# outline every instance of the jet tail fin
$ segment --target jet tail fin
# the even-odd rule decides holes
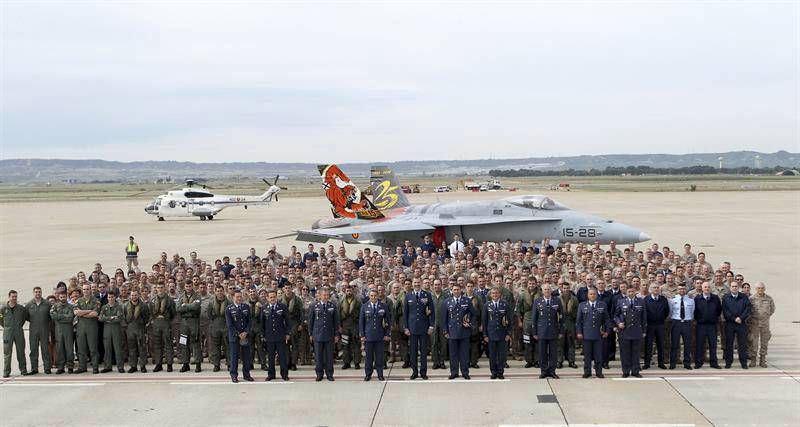
[[[318,165],[318,169],[322,178],[323,190],[327,198],[331,205],[331,210],[334,218],[354,218],[372,220],[385,217],[364,194],[359,189],[345,173],[336,164],[329,164],[327,165]]]
[[[381,210],[408,207],[410,204],[406,196],[401,189],[399,181],[392,169],[384,165],[373,165],[371,169],[370,183],[370,187],[372,195],[372,201],[375,207]]]

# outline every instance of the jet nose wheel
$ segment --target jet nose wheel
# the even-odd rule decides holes
[[[213,220],[214,216],[212,215],[210,215],[206,218],[208,218],[208,220]]]
[[[158,217],[158,221],[163,221],[165,220],[164,217]]]
[[[206,217],[204,216],[200,216],[200,220],[203,221],[207,220],[206,219]]]

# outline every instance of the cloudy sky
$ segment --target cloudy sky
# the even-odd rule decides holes
[[[251,2],[45,2],[4,0],[0,6],[2,61],[0,69],[0,158],[97,158],[116,160],[262,161],[380,161],[402,159],[458,159],[618,153],[681,153],[751,149],[763,151],[800,150],[799,79],[800,8],[797,2],[467,2],[273,3]]]

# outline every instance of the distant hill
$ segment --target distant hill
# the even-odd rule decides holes
[[[204,163],[160,161],[121,162],[90,159],[86,160],[40,159],[0,159],[0,181],[7,183],[50,182],[152,182],[159,179],[170,178],[179,181],[187,177],[203,179],[221,179],[271,177],[277,174],[297,178],[317,176],[316,164],[307,163],[268,163],[264,162]],[[723,167],[728,168],[751,167],[758,166],[768,168],[779,166],[800,168],[800,154],[781,151],[774,153],[763,153],[751,151],[737,151],[724,153],[674,154],[589,155],[583,156],[506,159],[450,160],[433,160],[385,162],[400,175],[487,175],[490,170],[530,169],[551,170],[579,170],[602,169],[610,167],[648,166],[654,168],[678,168],[694,166],[719,166],[719,157],[723,157]],[[340,165],[351,176],[364,177],[369,175],[370,163],[345,163]]]

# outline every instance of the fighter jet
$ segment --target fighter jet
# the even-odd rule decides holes
[[[297,240],[322,243],[332,239],[353,243],[395,246],[409,240],[414,244],[419,244],[426,235],[430,235],[437,247],[444,241],[450,242],[455,234],[481,241],[501,242],[508,239],[540,242],[545,238],[549,240],[608,244],[611,240],[621,244],[643,242],[651,239],[649,235],[635,228],[594,215],[573,210],[546,196],[540,195],[526,195],[493,200],[467,201],[411,205],[403,192],[393,171],[386,166],[373,166],[370,189],[373,198],[371,202],[338,166],[332,164],[318,166],[322,178],[324,191],[331,205],[332,218],[317,220],[309,230],[295,230]]]

